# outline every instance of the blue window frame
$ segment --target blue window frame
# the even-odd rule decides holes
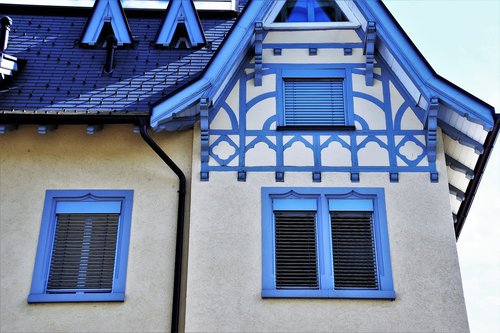
[[[348,75],[345,70],[335,69],[322,69],[318,70],[281,70],[277,90],[278,130],[291,129],[355,130],[352,110],[352,90]]]
[[[46,194],[30,294],[27,303],[54,302],[124,301],[133,196],[133,190],[47,190]]]
[[[352,298],[375,299],[395,299],[392,277],[384,193],[383,188],[262,188],[262,239],[263,245],[262,298]]]
[[[338,6],[335,1],[331,0],[287,0],[284,4],[282,9],[276,18],[275,22],[331,22],[348,21]]]

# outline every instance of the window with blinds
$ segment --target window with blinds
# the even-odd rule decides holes
[[[56,214],[56,228],[51,258],[47,289],[47,293],[68,292],[110,292],[112,288],[116,249],[119,214]]]
[[[124,301],[126,275],[132,211],[133,190],[47,190],[30,293],[28,297],[28,303],[61,302],[95,302]]]
[[[346,114],[344,102],[344,80],[341,78],[286,78],[284,81],[284,126],[323,126],[327,127],[342,126],[346,126]]]

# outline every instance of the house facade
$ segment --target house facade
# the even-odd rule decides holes
[[[396,331],[469,331],[455,242],[460,232],[498,132],[499,120],[492,107],[436,75],[380,1],[170,1],[168,5],[148,4],[139,10],[125,1],[97,0],[92,9],[1,5],[2,21],[2,89],[0,93],[1,207],[1,331],[210,331]]]

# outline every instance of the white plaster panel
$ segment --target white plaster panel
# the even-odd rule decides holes
[[[229,117],[228,113],[225,108],[221,107],[213,120],[210,124],[210,128],[213,129],[223,129],[228,130],[232,129],[231,121]]]
[[[38,135],[36,126],[22,126],[17,130],[2,136],[0,140],[0,193],[1,203],[0,226],[0,265],[1,269],[0,332],[164,332],[169,331],[174,267],[178,188],[178,178],[137,134],[132,133],[132,126],[122,125],[105,125],[103,130],[93,135],[86,135],[86,126],[62,126],[46,135]],[[73,303],[27,304],[26,299],[30,290],[46,189],[134,189],[130,242],[126,283],[125,301],[116,303]],[[150,133],[158,143],[185,173],[190,182],[192,146],[192,131],[171,133]]]
[[[371,130],[386,129],[386,120],[385,113],[382,109],[372,102],[362,98],[354,97],[354,113],[358,115],[366,121],[368,125]]]
[[[379,75],[383,74],[382,73],[381,67],[374,67],[373,70],[374,73]]]
[[[352,166],[351,156],[351,152],[349,149],[342,146],[340,142],[332,141],[328,146],[321,151],[321,162],[322,166]]]
[[[247,80],[246,83],[246,101],[247,103],[256,97],[265,93],[272,92],[276,91],[276,75],[274,74],[262,75],[262,86],[255,86],[253,79]]]
[[[211,172],[209,182],[201,182],[194,177],[192,184],[189,266],[186,323],[187,332],[360,332],[468,332],[468,326],[455,241],[442,146],[438,148],[438,169],[441,181],[431,184],[428,173],[400,173],[399,183],[390,183],[387,173],[362,173],[360,183],[351,183],[347,173],[322,173],[322,183],[313,183],[310,173],[286,172],[284,183],[276,183],[272,172],[248,172],[246,182],[237,182],[234,173]],[[393,279],[397,296],[395,301],[312,299],[261,299],[262,259],[262,237],[261,190],[262,186],[277,187],[383,187],[385,192]],[[199,170],[199,145],[194,144],[193,170]]]
[[[247,111],[246,124],[246,128],[252,130],[262,130],[265,122],[272,116],[276,115],[276,97],[272,97],[263,100],[254,105],[252,108]],[[271,128],[273,131],[276,127],[276,122],[272,123]]]
[[[358,150],[358,162],[360,166],[389,166],[389,158],[388,151],[384,148],[380,147],[378,143],[374,142],[369,142],[362,148]]]
[[[410,161],[414,161],[420,156],[421,156],[424,150],[423,148],[412,141],[406,141],[399,149],[399,153]]]
[[[399,91],[392,82],[393,81],[389,81],[389,85],[391,102],[392,114],[393,120],[393,122],[397,113],[397,112],[405,100]]]
[[[423,127],[422,123],[417,117],[415,113],[412,109],[408,107],[407,109],[403,111],[403,115],[401,119],[401,129],[404,130],[419,130],[423,129]]]
[[[327,30],[305,31],[300,31],[296,30],[292,31],[269,31],[266,36],[263,42],[264,44],[269,43],[287,44],[308,43],[358,43],[362,42],[354,29],[340,29],[336,30]]]
[[[370,95],[382,102],[384,101],[383,96],[383,86],[380,80],[374,79],[372,86],[366,86],[365,75],[356,74],[352,74],[353,91],[360,92]]]
[[[275,56],[272,49],[263,49],[263,64],[270,64],[278,63],[287,64],[320,64],[343,63],[364,63],[367,59],[363,54],[362,48],[352,48],[352,55],[345,56],[342,48],[328,49],[322,48],[318,48],[318,53],[314,56],[310,56],[308,47],[303,49],[282,49],[282,56]]]
[[[313,150],[307,147],[306,147],[304,143],[300,141],[296,141],[287,149],[283,152],[284,158],[284,165],[293,166],[313,166],[314,164]]]
[[[251,149],[246,152],[245,159],[245,166],[276,166],[276,152],[268,146],[268,144],[263,142],[259,142]]]
[[[239,111],[238,113],[239,107],[239,94],[240,80],[238,80],[235,84],[231,91],[226,99],[226,103],[230,106],[233,111],[238,122],[239,122]]]

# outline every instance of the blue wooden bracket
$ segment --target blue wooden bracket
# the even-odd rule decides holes
[[[360,177],[359,173],[355,172],[351,172],[350,176],[351,180],[351,182],[358,182],[360,181]]]
[[[432,183],[436,183],[439,182],[439,176],[438,172],[431,172],[430,175],[430,179]]]
[[[18,129],[18,125],[16,124],[8,124],[6,125],[0,124],[0,134],[6,134],[6,132],[11,131]]]
[[[467,179],[471,180],[473,179],[475,175],[473,170],[457,160],[448,155],[445,155],[445,157],[446,165],[450,167],[453,170],[463,173]]]
[[[97,132],[102,130],[103,129],[103,125],[101,124],[97,124],[95,125],[88,125],[87,128],[86,133],[89,135],[93,135]]]
[[[262,86],[262,58],[263,44],[262,46],[263,40],[263,22],[255,22],[255,63],[254,82],[255,86]]]
[[[321,182],[321,172],[313,172],[312,175],[312,181],[315,182]]]
[[[48,132],[56,130],[58,126],[56,125],[50,124],[52,125],[38,125],[38,133],[42,135],[46,135]]]
[[[202,98],[199,103],[200,119],[200,130],[201,152],[201,171],[200,180],[208,180],[208,172],[206,169],[208,165],[209,157],[209,121],[208,117],[209,105],[209,100],[206,98]]]
[[[284,182],[284,174],[286,174],[282,171],[277,171],[275,174],[275,181],[278,182]]]
[[[453,195],[460,201],[464,201],[465,199],[465,193],[456,187],[450,184],[449,185],[449,193]]]
[[[309,48],[309,55],[312,56],[316,56],[318,53],[318,49],[316,48]]]
[[[427,131],[426,136],[426,140],[428,155],[428,159],[429,163],[435,163],[436,159],[437,135],[437,116],[439,108],[439,99],[436,97],[432,97],[430,101],[429,106],[427,112],[426,127]]]
[[[396,172],[389,174],[390,178],[390,182],[395,183],[399,182],[399,174]]]
[[[374,66],[374,62],[375,58],[374,56],[375,52],[376,34],[376,23],[373,21],[368,21],[366,31],[364,43],[364,55],[366,55],[366,65],[365,82],[367,86],[373,86],[374,76],[373,72]]]
[[[247,175],[246,171],[241,170],[243,171],[238,171],[237,176],[237,180],[241,182],[245,182],[246,181],[246,177]]]
[[[273,55],[277,56],[281,56],[282,54],[282,49],[280,48],[274,48],[273,51]]]

